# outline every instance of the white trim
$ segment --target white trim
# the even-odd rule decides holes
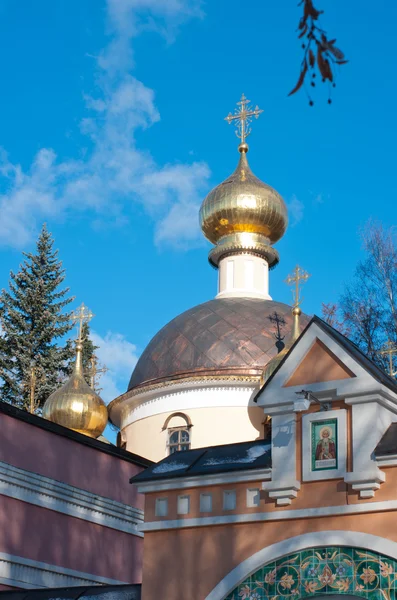
[[[16,467],[0,460],[0,494],[48,509],[114,529],[142,537],[137,527],[143,522],[143,511],[111,499],[32,472]]]
[[[369,373],[335,340],[316,323],[312,323],[289,355],[285,362],[266,387],[257,397],[257,404],[265,409],[266,414],[270,414],[269,409],[279,410],[293,401],[296,392],[302,389],[302,385],[283,387],[318,339],[327,347],[354,373],[355,377],[330,381],[306,384],[306,389],[310,388],[314,395],[323,400],[334,401],[342,399],[349,403],[349,398],[356,398],[363,395],[373,395],[373,400],[396,414],[397,410],[397,394],[380,383]]]
[[[344,481],[352,486],[352,489],[359,492],[360,498],[371,498],[375,496],[375,491],[380,488],[380,484],[384,482],[386,478],[385,474],[377,468],[372,470],[369,469],[363,472],[358,472],[346,473]]]
[[[346,413],[346,409],[341,409],[305,414],[302,418],[302,455],[303,481],[316,481],[343,478],[346,472],[347,450]],[[338,469],[326,469],[318,471],[312,471],[312,444],[311,425],[313,422],[327,420],[330,419],[337,419],[337,450]]]
[[[97,585],[107,584],[110,585],[122,585],[129,582],[126,582],[65,568],[60,566],[23,558],[6,553],[0,551],[0,583],[4,585],[25,589],[78,586]]]
[[[123,398],[122,409],[118,406],[111,409],[111,416],[113,421],[119,422],[122,430],[139,420],[159,414],[166,414],[176,412],[185,412],[191,409],[240,407],[247,408],[248,405],[257,406],[253,401],[254,395],[258,389],[258,384],[245,381],[216,380],[203,382],[199,380],[192,381],[188,379],[183,381],[178,381],[170,385],[150,390],[143,390],[138,394]]]
[[[138,486],[138,492],[143,494],[147,493],[190,488],[211,486],[254,481],[261,481],[265,479],[271,479],[271,469],[254,469],[252,470],[246,470],[209,475],[205,476],[201,475],[192,476],[146,482],[136,482],[132,481],[133,484]]]
[[[387,500],[389,501],[371,502],[334,506],[310,508],[306,509],[296,509],[268,512],[248,513],[184,519],[146,522],[141,526],[140,530],[144,532],[163,530],[222,525],[229,524],[287,520],[349,515],[354,514],[360,514],[389,511],[397,511],[397,500]]]
[[[376,459],[378,466],[384,467],[388,467],[397,466],[397,454],[395,454],[391,455],[377,456]]]
[[[229,573],[222,580],[210,593],[204,600],[221,600],[250,575],[263,565],[294,552],[318,546],[344,546],[361,548],[397,559],[397,543],[371,534],[353,531],[323,531],[305,534],[287,539],[264,548],[243,561]]]

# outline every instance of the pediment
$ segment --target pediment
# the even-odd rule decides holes
[[[320,340],[316,338],[315,342],[291,375],[283,385],[283,387],[287,387],[339,380],[348,379],[356,376],[351,369],[347,366]]]
[[[302,390],[309,390],[323,399],[337,400],[351,398],[365,394],[376,394],[382,391],[395,403],[397,402],[397,383],[386,374],[364,355],[360,351],[352,342],[318,317],[314,317],[277,368],[259,391],[255,399],[258,405],[267,408],[285,406],[285,410],[295,402],[296,393]]]

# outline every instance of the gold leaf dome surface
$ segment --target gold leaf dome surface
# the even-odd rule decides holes
[[[271,244],[276,242],[284,235],[288,222],[287,209],[284,201],[278,192],[255,176],[249,166],[246,154],[248,148],[247,144],[242,144],[239,149],[241,153],[240,159],[237,167],[233,174],[210,192],[204,200],[200,209],[200,223],[204,234],[208,240],[215,244],[224,236],[242,232],[262,235]]]
[[[71,376],[64,385],[49,396],[43,408],[43,417],[58,424],[93,438],[99,437],[104,430],[108,421],[108,413],[106,405],[103,401],[87,383],[84,378],[82,372],[81,345],[77,344],[76,362],[74,370]]]

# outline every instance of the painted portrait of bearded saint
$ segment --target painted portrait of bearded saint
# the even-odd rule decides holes
[[[321,460],[329,460],[336,459],[336,451],[335,442],[332,438],[332,431],[330,427],[323,427],[320,432],[320,439],[317,444],[316,449],[315,457],[316,461]]]

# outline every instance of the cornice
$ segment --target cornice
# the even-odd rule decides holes
[[[0,583],[6,585],[17,588],[27,589],[44,588],[53,588],[75,586],[88,586],[105,584],[110,585],[123,585],[125,582],[74,570],[17,556],[2,552],[0,552]]]
[[[231,384],[235,384],[239,386],[248,385],[257,386],[260,382],[260,374],[256,375],[206,375],[201,375],[189,376],[178,379],[167,380],[156,383],[141,386],[128,391],[113,400],[108,406],[109,417],[110,421],[119,426],[116,419],[127,402],[130,406],[140,404],[142,400],[152,396],[161,390],[165,393],[172,388],[179,389],[183,389],[205,385],[206,386],[215,387],[224,384],[227,388]]]
[[[201,475],[182,477],[151,481],[146,483],[142,482],[135,483],[132,477],[130,483],[138,486],[138,492],[143,493],[162,492],[170,490],[178,490],[194,488],[202,488],[206,487],[233,483],[252,482],[261,481],[271,479],[272,470],[268,468],[263,469],[257,469],[243,470],[232,472],[210,474],[206,476]]]
[[[193,410],[197,409],[210,410],[214,408],[226,408],[237,407],[247,409],[256,386],[218,385],[211,386],[211,393],[216,395],[217,398],[209,397],[209,388],[198,381],[196,387],[192,386],[168,388],[163,394],[153,394],[127,401],[120,411],[119,417],[120,421],[119,428],[123,429],[138,420],[159,414]]]
[[[80,519],[91,522],[123,532],[142,537],[137,527],[143,522],[143,511],[111,499],[55,480],[14,466],[4,462],[0,461],[0,494]]]

